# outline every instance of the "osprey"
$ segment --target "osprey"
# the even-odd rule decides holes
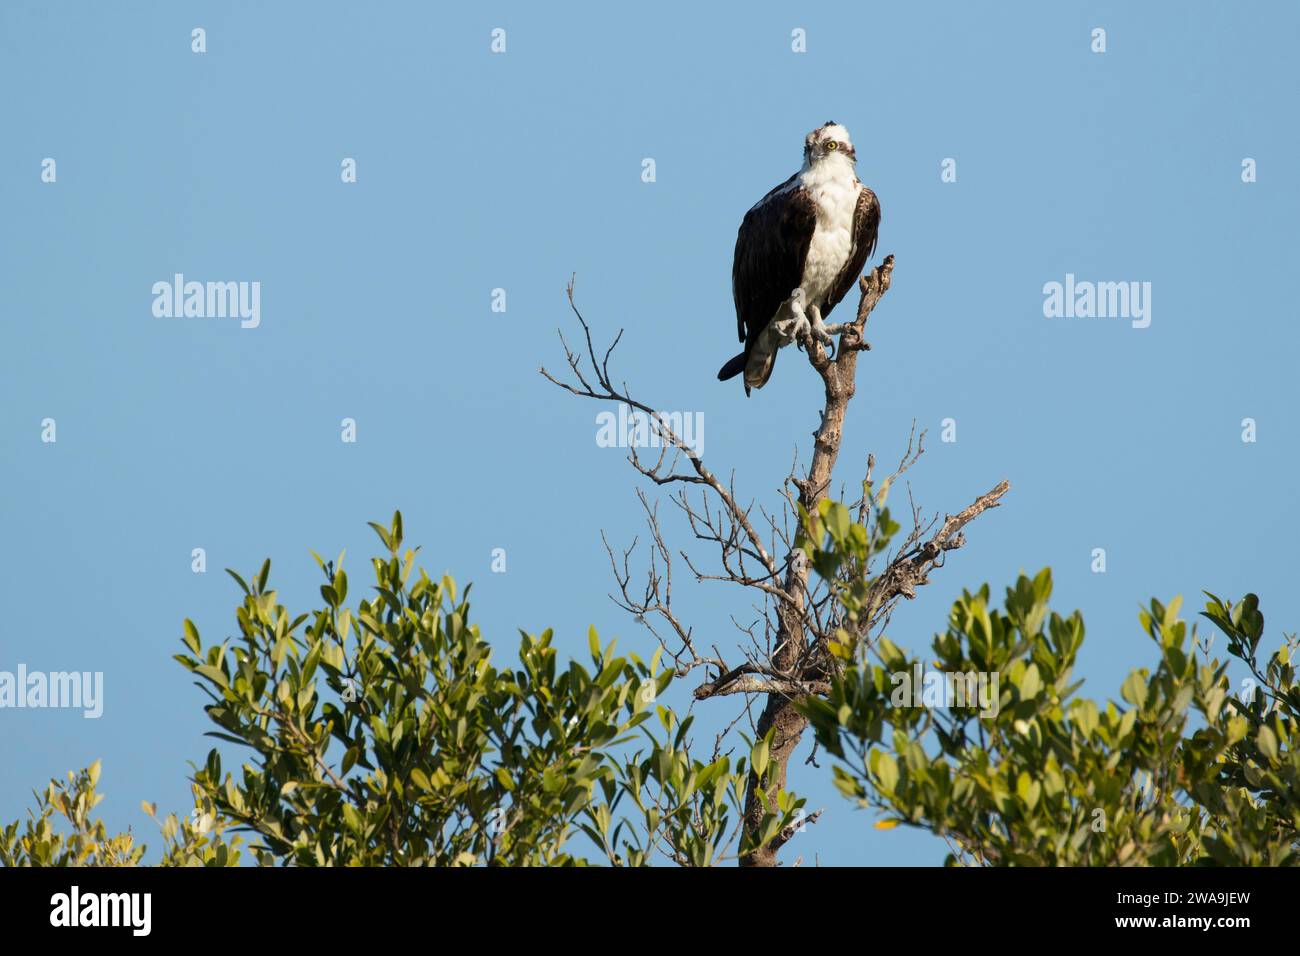
[[[733,289],[739,336],[746,347],[719,370],[718,380],[727,380],[743,372],[746,394],[766,384],[772,374],[777,350],[807,332],[826,344],[831,342],[823,321],[856,283],[876,244],[881,209],[874,192],[859,182],[855,172],[856,154],[845,127],[829,121],[806,136],[802,169],[767,194],[747,212],[739,229],[733,262]]]

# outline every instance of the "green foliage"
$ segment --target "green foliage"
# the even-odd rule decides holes
[[[212,698],[206,712],[220,728],[213,736],[251,749],[255,758],[233,775],[213,750],[193,781],[221,817],[254,831],[261,840],[252,850],[262,862],[285,861],[300,865],[564,865],[584,862],[571,846],[573,834],[584,831],[612,863],[647,864],[655,847],[677,862],[705,865],[719,860],[727,818],[724,801],[743,789],[743,766],[730,773],[725,757],[704,769],[690,760],[682,733],[666,748],[643,726],[657,711],[667,730],[677,718],[655,703],[673,674],[632,654],[621,658],[589,632],[589,665],[560,666],[550,631],[521,637],[518,669],[498,669],[451,578],[435,581],[415,565],[416,551],[404,550],[400,512],[388,527],[371,524],[389,554],[373,560],[375,596],[348,607],[348,579],[339,562],[322,562],[324,608],[293,617],[268,589],[269,561],[250,582],[232,574],[244,591],[237,642],[204,646],[196,628],[186,621],[186,653],[177,657]],[[784,826],[798,806],[784,793],[771,816]],[[639,810],[635,819],[615,818],[625,798]],[[649,750],[620,758],[637,739]]]
[[[1299,691],[1291,661],[1293,638],[1261,670],[1254,659],[1264,627],[1254,594],[1234,605],[1211,596],[1204,615],[1229,637],[1229,653],[1247,663],[1259,688],[1251,700],[1231,696],[1225,661],[1209,658],[1208,645],[1178,617],[1180,602],[1151,602],[1140,621],[1159,652],[1156,669],[1137,669],[1122,683],[1121,702],[1100,703],[1074,695],[1081,683],[1071,679],[1085,630],[1078,611],[1065,618],[1050,611],[1051,577],[1047,569],[1008,588],[1002,609],[994,608],[987,585],[953,603],[946,631],[933,639],[931,663],[911,657],[884,637],[868,645],[842,633],[841,655],[847,663],[828,697],[804,704],[820,745],[836,758],[835,781],[845,796],[882,812],[881,828],[903,824],[927,829],[949,840],[950,861],[1002,865],[1294,865],[1300,830]],[[867,537],[845,528],[809,527],[808,544],[822,555],[818,568],[837,568],[862,559]],[[850,620],[861,614],[868,586],[835,585]],[[907,690],[921,674],[944,692],[939,707]],[[985,700],[968,692],[984,683]]]
[[[386,553],[373,560],[374,593],[352,604],[342,561],[322,561],[321,606],[293,616],[270,587],[270,561],[247,580],[231,571],[242,592],[235,638],[209,645],[186,620],[180,661],[208,696],[214,736],[243,750],[241,766],[227,771],[217,749],[193,770],[194,813],[156,820],[164,837],[160,865],[236,865],[241,858],[241,832],[253,834],[252,856],[262,865],[572,865],[594,856],[614,865],[716,865],[755,848],[785,842],[802,821],[804,801],[785,790],[774,793],[752,845],[741,827],[748,775],[756,770],[767,792],[771,739],[747,740],[743,756],[715,748],[708,761],[691,754],[691,723],[658,702],[674,674],[589,634],[588,664],[560,664],[550,633],[521,635],[516,666],[498,668],[452,579],[434,580],[417,567],[397,513],[389,526],[373,525]],[[1294,637],[1260,663],[1264,621],[1254,594],[1232,604],[1211,594],[1203,612],[1251,676],[1234,696],[1223,660],[1210,658],[1211,641],[1179,618],[1180,601],[1149,603],[1139,622],[1156,649],[1154,667],[1131,672],[1114,700],[1101,703],[1080,696],[1073,672],[1084,638],[1083,618],[1050,611],[1051,573],[1020,577],[997,608],[987,585],[957,600],[927,659],[911,656],[887,639],[862,637],[876,610],[871,565],[898,530],[885,508],[886,486],[866,489],[856,518],[841,504],[827,503],[806,520],[799,544],[834,590],[840,627],[829,649],[836,664],[829,697],[802,703],[844,795],[881,813],[877,827],[914,826],[942,835],[952,850],[948,862],[1002,865],[1292,865],[1300,859],[1300,692],[1293,664]],[[138,865],[147,851],[130,833],[111,835],[97,817],[99,764],[48,786],[27,820],[0,829],[0,866]],[[933,675],[941,676],[939,706],[906,684]]]
[[[832,585],[836,592],[846,628],[840,638],[852,644],[851,635],[859,632],[879,609],[872,598],[872,570],[875,559],[887,551],[901,528],[886,505],[891,485],[890,479],[884,479],[878,488],[869,481],[864,482],[856,522],[850,508],[841,502],[826,498],[820,501],[816,515],[810,515],[800,504],[799,509],[801,523],[795,546],[805,553],[813,570]],[[846,656],[840,649],[831,648],[842,656]]]
[[[1217,687],[1204,706],[1212,728],[1204,733],[1204,747],[1189,754],[1195,799],[1220,823],[1205,847],[1215,863],[1249,865],[1298,864],[1296,846],[1300,832],[1300,689],[1292,659],[1298,644],[1293,634],[1259,666],[1258,651],[1265,625],[1254,593],[1234,605],[1207,593],[1209,600],[1202,614],[1227,636],[1229,653],[1246,664],[1252,676],[1236,697],[1220,696]],[[1225,754],[1215,767],[1204,767],[1219,750]]]
[[[647,754],[638,753],[618,766],[617,777],[603,781],[605,801],[590,808],[582,829],[605,854],[611,865],[648,866],[657,854],[682,866],[712,866],[770,843],[787,829],[798,826],[805,800],[780,789],[765,810],[757,838],[749,842],[741,826],[749,769],[743,756],[733,762],[730,756],[716,754],[708,764],[691,756],[687,735],[694,718],[689,716],[678,723],[675,712],[660,706],[657,713],[665,731],[673,735],[672,744],[661,745],[648,735],[651,746]],[[764,774],[770,738],[753,744],[750,764]],[[635,807],[635,813],[614,824],[614,813],[624,799]]]
[[[22,826],[16,821],[0,832],[0,866],[87,866],[126,867],[138,865],[147,850],[128,833],[110,836],[103,821],[90,815],[103,798],[97,791],[101,763],[97,761],[88,768],[68,775],[66,781],[52,780],[44,792],[36,794],[37,806]],[[188,821],[179,821],[173,814],[159,822],[165,847],[160,864],[170,866],[214,866],[235,865],[239,858],[239,838],[226,842],[221,834],[229,826],[198,810]],[[156,807],[146,804],[145,811],[156,820]]]
[[[197,806],[188,820],[159,820],[165,844],[161,865],[234,865],[242,839],[224,840],[226,830],[255,833],[252,854],[261,865],[568,865],[586,862],[572,847],[574,835],[585,834],[614,865],[648,865],[658,856],[685,865],[714,865],[735,847],[747,773],[746,761],[718,755],[707,765],[691,757],[686,722],[656,702],[674,674],[632,654],[622,658],[589,632],[590,666],[560,665],[550,632],[521,635],[517,669],[494,667],[490,647],[470,620],[468,599],[447,576],[436,582],[415,565],[416,549],[405,549],[400,512],[387,527],[371,523],[387,553],[373,560],[374,595],[351,606],[343,562],[316,559],[324,575],[320,608],[294,616],[269,587],[270,560],[248,579],[229,571],[244,595],[236,613],[239,637],[206,646],[194,622],[184,621],[184,653],[176,656],[211,700],[204,709],[219,729],[209,735],[246,749],[250,758],[232,773],[214,748],[191,778]],[[127,834],[109,838],[103,824],[87,816],[97,802],[98,764],[63,784],[53,782],[21,834],[16,822],[3,831],[0,865],[137,865],[146,851]],[[764,816],[761,846],[795,823],[803,801],[781,790]],[[644,724],[656,715],[673,742],[662,746]],[[56,813],[67,818],[73,833],[60,836],[50,823]]]
[[[293,617],[268,588],[269,561],[249,583],[232,574],[243,590],[238,640],[205,647],[195,627],[186,621],[187,653],[177,657],[212,698],[206,712],[220,728],[213,736],[251,748],[254,758],[235,773],[225,771],[215,749],[193,779],[221,816],[250,829],[261,838],[253,851],[261,861],[282,860],[301,865],[367,865],[566,864],[576,862],[566,845],[599,780],[611,774],[605,754],[652,714],[645,704],[671,679],[634,656],[622,659],[591,634],[591,668],[559,666],[550,631],[521,637],[518,670],[498,669],[451,578],[435,581],[415,566],[415,550],[402,551],[401,515],[387,528],[372,524],[389,554],[373,560],[375,595],[349,608],[347,574],[335,563],[318,560],[325,577],[322,608]]]
[[[129,833],[110,837],[103,822],[90,814],[104,797],[96,791],[101,768],[97,762],[75,774],[69,773],[66,781],[51,780],[44,793],[35,793],[37,804],[23,827],[17,821],[6,827],[0,837],[0,864],[7,866],[135,866],[145,852],[145,846],[137,846]],[[55,825],[61,822],[69,832],[61,832]]]

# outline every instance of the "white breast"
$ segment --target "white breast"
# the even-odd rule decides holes
[[[808,251],[801,283],[809,303],[822,307],[834,282],[850,259],[853,247],[853,220],[861,187],[849,162],[822,162],[800,174],[799,184],[812,193],[817,209],[817,225]]]

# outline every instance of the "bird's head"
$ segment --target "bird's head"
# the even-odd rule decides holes
[[[808,134],[805,140],[804,161],[806,166],[811,166],[826,162],[847,162],[851,167],[856,161],[856,153],[846,128],[831,121],[829,121]]]

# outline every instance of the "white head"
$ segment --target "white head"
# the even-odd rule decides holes
[[[846,128],[829,120],[828,122],[808,134],[805,140],[804,157],[804,164],[807,169],[825,162],[837,163],[846,163],[851,167],[856,163],[856,153]]]

